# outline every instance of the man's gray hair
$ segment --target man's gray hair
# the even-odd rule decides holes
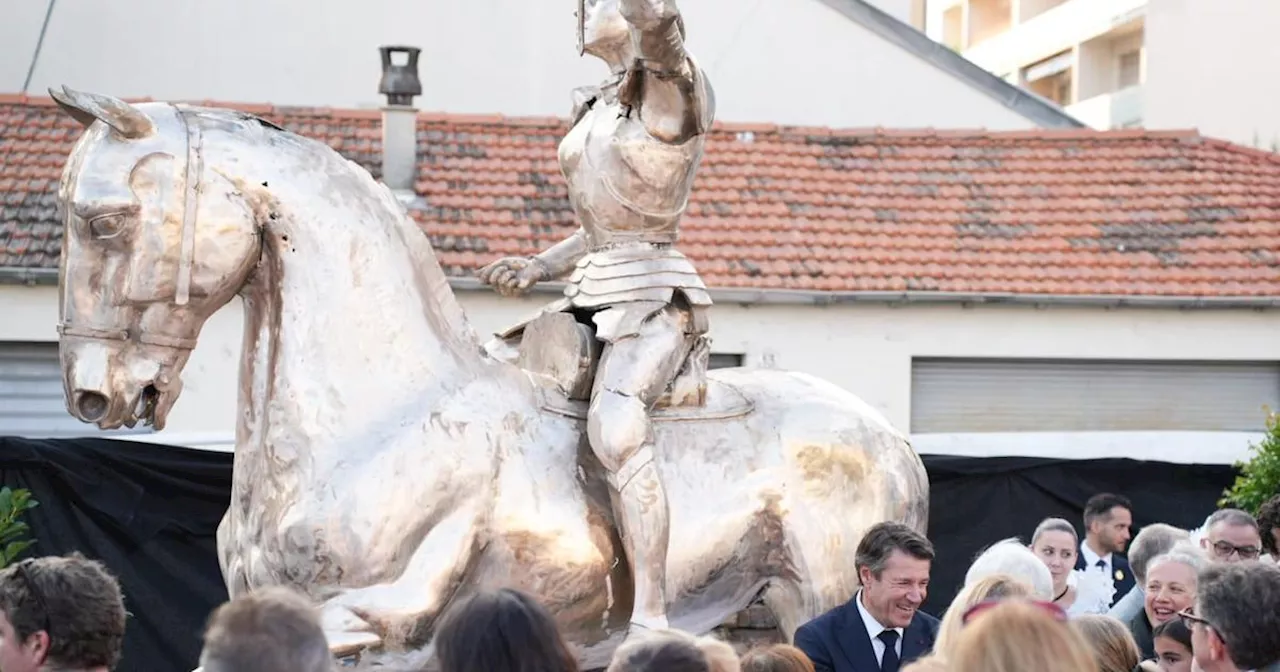
[[[1176,545],[1190,540],[1190,532],[1164,523],[1155,523],[1142,528],[1135,536],[1131,542],[1128,557],[1131,568],[1140,585],[1145,584],[1146,572],[1150,562],[1153,558],[1168,552]]]
[[[1205,524],[1205,529],[1206,533],[1216,525],[1221,524],[1228,526],[1237,526],[1250,527],[1256,530],[1259,528],[1256,518],[1243,510],[1237,509],[1220,509],[1210,515]]]
[[[1181,564],[1189,568],[1197,575],[1209,566],[1210,562],[1203,550],[1198,546],[1188,541],[1178,543],[1168,551],[1153,558],[1148,563],[1146,569],[1149,572],[1159,566],[1172,563]]]
[[[1246,562],[1242,563],[1211,563],[1199,576],[1196,615],[1205,620],[1225,645],[1232,662],[1240,669],[1259,670],[1280,661],[1280,566],[1263,562]]]
[[[331,672],[334,662],[314,606],[300,594],[283,587],[270,587],[242,596],[222,605],[213,613],[206,631],[200,662],[202,672]]]
[[[1028,548],[1016,538],[1009,538],[996,543],[989,547],[976,558],[966,573],[964,585],[968,586],[988,576],[1002,574],[1022,581],[1031,586],[1038,599],[1050,600],[1054,597],[1052,577],[1046,565]]]

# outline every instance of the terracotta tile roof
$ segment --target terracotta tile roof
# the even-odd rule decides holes
[[[712,287],[832,291],[1198,297],[1280,297],[1280,157],[1186,132],[1044,130],[1015,132],[847,130],[721,124],[713,133],[684,224],[682,244]],[[575,227],[554,150],[566,127],[564,120],[423,115],[419,123],[420,176],[416,187],[425,204],[414,210],[450,274],[464,276],[499,255],[532,253],[561,239]],[[53,203],[60,168],[80,128],[45,99],[0,96],[0,266],[56,268],[60,241]],[[298,133],[317,137],[379,175],[379,112],[227,105],[263,116]]]

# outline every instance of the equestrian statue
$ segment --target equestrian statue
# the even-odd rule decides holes
[[[208,318],[238,295],[244,308],[233,488],[218,536],[219,561],[231,597],[277,583],[296,587],[317,602],[334,655],[359,657],[368,666],[404,667],[429,661],[434,627],[442,611],[481,588],[511,587],[530,592],[554,613],[585,668],[602,666],[635,628],[672,627],[706,633],[758,599],[773,612],[788,639],[798,625],[850,599],[859,581],[851,558],[865,528],[888,519],[926,530],[928,485],[923,466],[903,434],[855,395],[808,374],[770,369],[707,369],[710,297],[692,264],[673,247],[714,114],[710,85],[683,47],[684,25],[671,0],[586,0],[579,3],[579,50],[605,60],[613,76],[601,86],[579,91],[573,125],[558,149],[580,231],[533,258],[501,259],[481,270],[481,279],[508,295],[569,274],[563,298],[486,342],[474,333],[425,234],[389,189],[326,145],[237,110],[160,102],[136,103],[65,88],[50,91],[57,104],[85,127],[67,160],[57,196],[64,227],[60,280],[60,356],[68,409],[79,420],[106,429],[145,423],[161,430],[182,389],[182,372]]]

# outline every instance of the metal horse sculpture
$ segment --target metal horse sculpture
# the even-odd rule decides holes
[[[66,223],[61,272],[61,359],[69,409],[78,419],[107,429],[144,421],[161,429],[182,388],[179,376],[207,318],[239,294],[245,313],[233,494],[218,537],[221,564],[231,596],[272,584],[294,585],[318,601],[334,652],[362,651],[373,662],[429,657],[432,626],[444,608],[479,587],[514,586],[536,595],[556,616],[587,667],[603,664],[626,633],[633,595],[602,468],[585,441],[585,406],[554,383],[556,377],[496,358],[481,348],[426,238],[387,188],[327,146],[237,111],[153,102],[131,105],[114,98],[64,89],[52,92],[60,106],[87,127],[68,159],[58,195]],[[655,453],[671,506],[667,583],[671,627],[705,633],[759,597],[774,611],[788,637],[804,621],[847,600],[858,584],[851,556],[865,528],[881,520],[896,520],[925,529],[928,485],[922,465],[902,435],[854,395],[808,375],[785,371],[731,369],[702,373],[700,399],[654,411]]]

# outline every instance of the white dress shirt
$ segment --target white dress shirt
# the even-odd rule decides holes
[[[882,663],[885,650],[885,643],[878,637],[881,633],[891,628],[885,628],[868,612],[863,603],[861,590],[859,590],[856,597],[856,606],[866,629],[878,663]],[[898,635],[894,650],[901,661],[902,642],[904,633],[904,628],[892,628]]]
[[[1104,556],[1100,556],[1091,549],[1086,542],[1081,542],[1080,547],[1081,554],[1085,561],[1086,569],[1092,571],[1099,571],[1099,568],[1110,577],[1113,571],[1112,560],[1112,554],[1109,553]],[[1097,567],[1100,559],[1105,565],[1101,568]]]

